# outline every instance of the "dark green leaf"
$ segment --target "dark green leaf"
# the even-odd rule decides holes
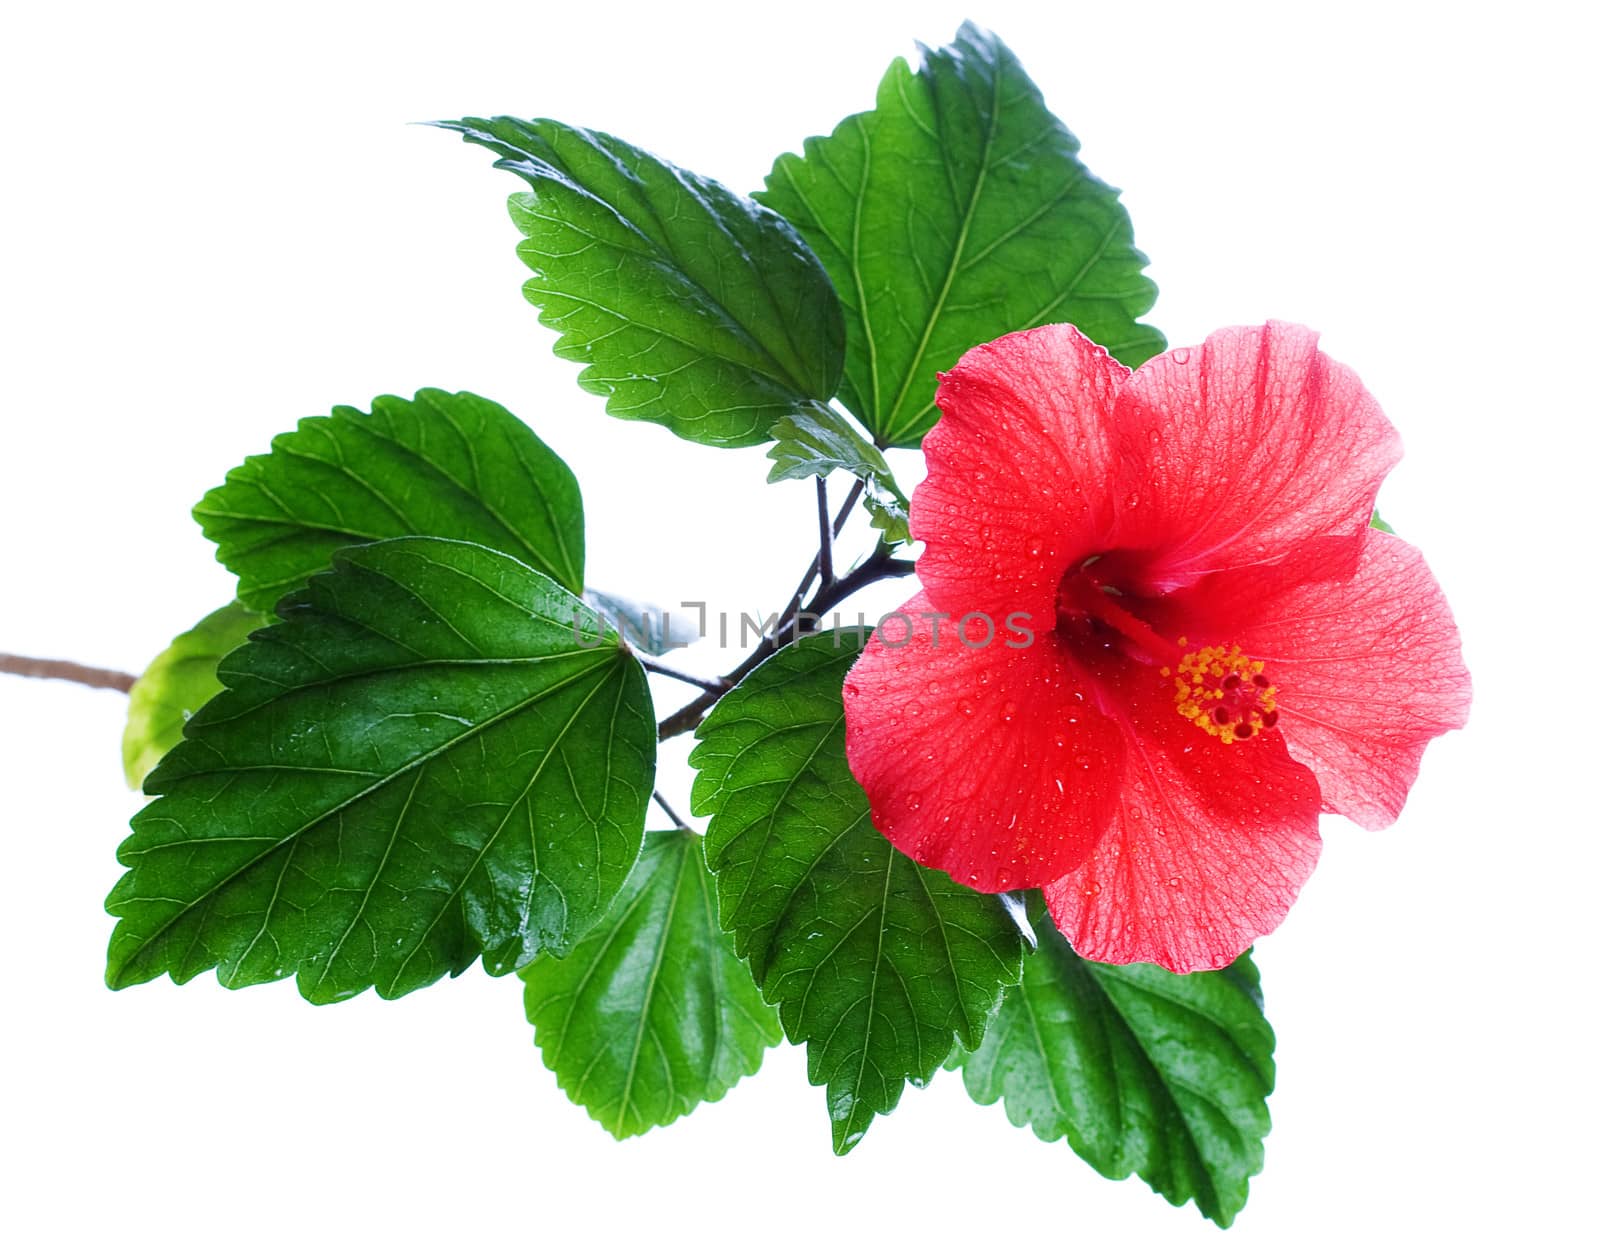
[[[605,919],[565,957],[542,956],[522,970],[526,1011],[545,1061],[569,1096],[618,1139],[639,1134],[689,1113],[701,1102],[716,1101],[744,1076],[757,1071],[766,1050],[782,1038],[775,1011],[763,1001],[745,965],[735,956],[732,940],[718,928],[715,901],[700,839],[684,830],[648,834],[639,862]]]
[[[1030,1124],[1041,1139],[1052,1142],[1065,1135],[1074,1150],[1104,1175],[1118,1180],[1136,1172],[1175,1206],[1192,1199],[1206,1217],[1226,1228],[1246,1202],[1249,1177],[1260,1171],[1270,1121],[1265,1101],[1274,1083],[1273,1032],[1262,1014],[1258,975],[1248,954],[1219,972],[1177,975],[1153,965],[1112,966],[1084,961],[1073,952],[1040,907],[1033,913],[1040,946],[1025,962],[1021,984],[1008,991],[982,1045],[964,1060],[964,1080],[973,1098],[986,1105],[1002,1098],[1013,1124]]]
[[[609,135],[552,122],[498,117],[439,123],[500,155],[497,166],[519,174],[534,190],[511,197],[512,218],[526,238],[517,251],[535,275],[523,287],[545,325],[560,332],[556,354],[586,365],[579,384],[607,398],[607,410],[615,416],[661,423],[688,440],[729,448],[763,442],[777,417],[815,408],[833,396],[844,361],[844,328],[837,296],[816,257],[783,218],[719,184],[664,162]]]
[[[767,454],[775,463],[767,479],[771,482],[815,476],[825,477],[838,468],[857,476],[865,484],[864,503],[888,543],[910,542],[909,502],[900,490],[881,451],[862,436],[845,416],[829,408],[780,419],[773,427],[774,444]]]
[[[842,681],[859,648],[844,634],[839,647],[825,633],[780,650],[720,701],[701,727],[691,763],[700,770],[692,793],[695,811],[712,816],[706,837],[707,858],[717,879],[720,914],[768,1001],[778,1004],[786,1036],[807,1046],[811,1083],[826,1084],[835,1151],[845,1153],[861,1138],[873,1116],[894,1109],[906,1080],[920,1085],[932,1077],[956,1044],[975,1046],[1004,987],[1017,981],[1022,941],[997,898],[972,891],[898,853],[871,825],[866,796],[850,773],[845,757]]]
[[[781,156],[757,198],[785,215],[817,251],[847,309],[848,353],[840,398],[882,445],[914,446],[935,420],[936,371],[949,369],[966,349],[1005,334],[1045,323],[1072,322],[1129,366],[1138,364],[1164,347],[1161,333],[1135,320],[1153,305],[1156,287],[1142,273],[1147,260],[1133,245],[1131,224],[1114,190],[1093,177],[1077,159],[1078,141],[1052,114],[1012,53],[997,38],[967,23],[950,47],[925,51],[920,73],[897,59],[880,85],[876,110],[847,118],[829,137],[806,141],[804,157]]]
[[[303,419],[295,431],[276,437],[270,454],[250,457],[193,510],[207,537],[218,544],[218,559],[239,577],[239,599],[251,607],[270,611],[277,598],[325,568],[334,550],[356,543],[414,535],[466,540],[506,552],[576,593],[583,586],[584,532],[579,486],[566,464],[507,409],[473,394],[424,389],[412,400],[383,395],[373,401],[371,415],[340,405],[329,416]]]
[[[181,740],[186,722],[222,688],[216,669],[221,658],[244,643],[250,632],[267,624],[267,618],[234,602],[202,619],[195,627],[177,636],[151,663],[130,691],[128,713],[122,741],[123,768],[129,786],[137,789],[159,760]]]
[[[519,967],[545,948],[565,952],[605,913],[638,856],[653,773],[655,732],[643,670],[591,611],[548,579],[505,555],[472,544],[412,537],[346,549],[302,591],[279,605],[284,618],[225,659],[218,671],[226,689],[189,722],[185,737],[145,782],[156,799],[137,815],[118,856],[128,869],[106,904],[120,920],[112,937],[107,978],[114,989],[167,974],[180,983],[214,966],[223,985],[237,987],[297,974],[301,993],[316,1003],[344,999],[370,986],[392,998],[464,970],[478,955],[493,974]]]

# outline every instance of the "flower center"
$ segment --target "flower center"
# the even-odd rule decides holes
[[[1057,589],[1056,618],[1058,636],[1081,647],[1105,649],[1117,648],[1131,653],[1143,663],[1176,664],[1181,656],[1181,649],[1159,634],[1134,612],[1140,600],[1125,593],[1118,583],[1126,580],[1118,576],[1116,559],[1095,556],[1064,574]]]
[[[1183,654],[1175,669],[1164,665],[1161,675],[1174,678],[1176,711],[1226,744],[1250,738],[1258,731],[1271,728],[1277,721],[1276,688],[1264,674],[1264,663],[1254,660],[1235,646],[1208,646]],[[1187,638],[1179,638],[1179,646],[1187,646]]]
[[[1175,711],[1227,745],[1249,739],[1277,723],[1276,688],[1264,672],[1264,664],[1243,652],[1237,645],[1207,645],[1191,651],[1187,636],[1171,642],[1132,610],[1140,601],[1108,583],[1108,571],[1097,556],[1065,574],[1057,593],[1057,634],[1075,646],[1102,650],[1115,648],[1144,664],[1160,665],[1161,676],[1173,679]]]

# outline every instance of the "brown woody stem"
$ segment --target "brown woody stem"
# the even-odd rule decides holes
[[[65,680],[95,688],[115,689],[127,693],[137,680],[134,675],[116,670],[88,666],[71,661],[31,657],[0,653],[0,672],[26,677]]]

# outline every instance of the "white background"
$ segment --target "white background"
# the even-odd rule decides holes
[[[969,13],[1010,41],[1103,178],[1121,186],[1162,295],[1152,319],[1181,345],[1221,325],[1278,316],[1312,324],[1378,395],[1409,448],[1379,501],[1402,535],[1422,545],[1454,605],[1478,688],[1471,727],[1434,745],[1401,822],[1376,835],[1330,819],[1323,862],[1283,929],[1258,947],[1280,1060],[1267,1165],[1236,1228],[1224,1235],[1131,1182],[1115,1184],[967,1098],[951,1075],[906,1098],[846,1160],[831,1157],[823,1099],[788,1046],[721,1103],[619,1146],[566,1102],[532,1048],[514,983],[473,973],[399,1002],[308,1007],[288,983],[228,994],[209,977],[110,994],[100,983],[115,848],[136,805],[118,776],[121,695],[0,678],[0,936],[7,969],[0,1233],[17,1246],[808,1244],[1297,1245],[1577,1244],[1592,1232],[1593,1118],[1596,679],[1593,100],[1589,6],[1426,7],[974,3]],[[765,487],[762,451],[718,452],[610,418],[573,381],[523,297],[504,198],[521,184],[449,134],[403,123],[473,113],[548,115],[609,130],[740,189],[756,188],[774,156],[869,104],[889,58],[950,37],[964,12],[946,3],[626,7],[529,1],[516,6],[16,6],[4,21],[0,463],[0,648],[136,669],[232,590],[186,511],[231,466],[302,416],[426,385],[478,390],[522,414],[577,470],[588,502],[591,583],[625,593],[775,611],[810,553],[810,487]],[[686,798],[681,740],[663,757],[663,786]],[[709,673],[734,657],[690,654]]]

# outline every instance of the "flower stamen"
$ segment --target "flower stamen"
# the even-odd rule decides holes
[[[1178,713],[1194,722],[1198,727],[1227,744],[1245,740],[1277,724],[1276,688],[1264,673],[1264,662],[1250,658],[1237,645],[1205,647],[1184,653],[1175,667],[1162,667],[1161,676],[1172,678],[1175,686],[1174,700]],[[1188,638],[1178,639],[1179,648],[1188,648]]]

